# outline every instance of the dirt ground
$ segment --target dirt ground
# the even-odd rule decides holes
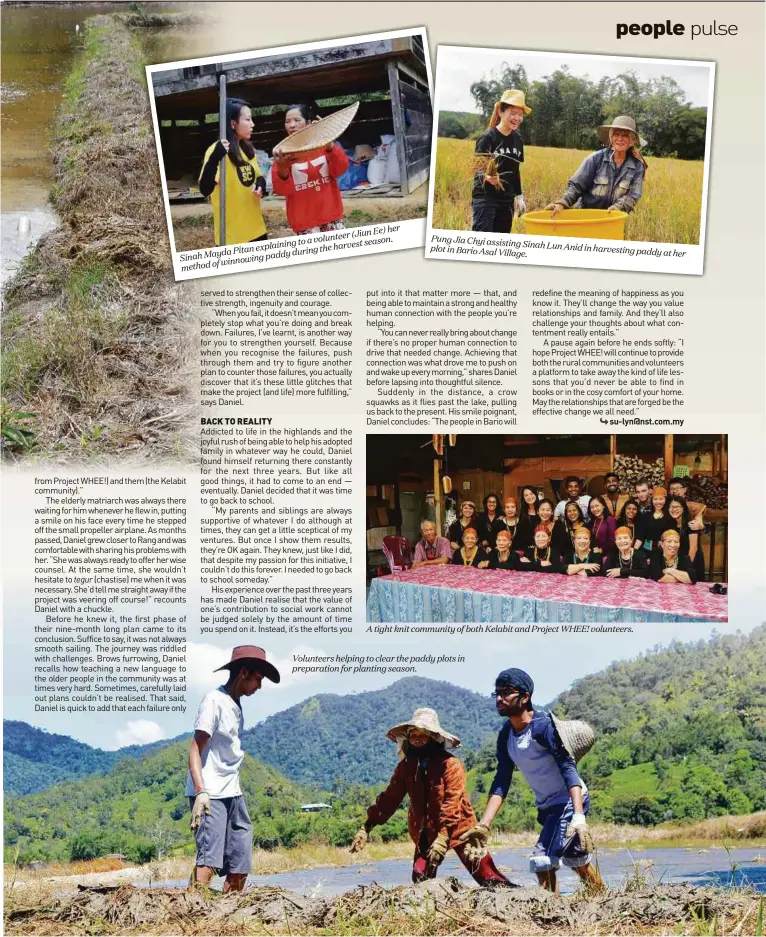
[[[331,934],[430,935],[439,934],[492,935],[709,934],[756,935],[759,925],[759,898],[755,893],[708,888],[679,884],[610,891],[600,895],[578,894],[556,897],[538,887],[485,889],[463,885],[453,877],[414,886],[401,886],[389,889],[377,885],[361,886],[340,896],[302,895],[275,887],[252,888],[242,894],[223,895],[212,891],[157,888],[136,888],[130,885],[82,887],[76,893],[15,891],[5,900],[5,933],[22,935],[211,934]]]
[[[344,224],[348,228],[369,224],[400,221],[427,217],[427,186],[422,186],[414,192],[405,197],[356,197],[344,201]],[[171,214],[177,251],[182,251],[213,247],[212,209],[209,202],[198,203],[172,206]],[[286,221],[284,199],[269,196],[262,201],[262,209],[269,239],[292,236],[293,232]]]

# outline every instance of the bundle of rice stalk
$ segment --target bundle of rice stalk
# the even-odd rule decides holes
[[[498,176],[498,183],[496,187],[499,191],[503,191],[505,186],[499,173],[499,164],[493,153],[476,153],[474,156],[474,175],[480,174],[484,176]]]

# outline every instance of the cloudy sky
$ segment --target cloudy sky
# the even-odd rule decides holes
[[[645,60],[600,56],[441,46],[437,51],[436,84],[439,110],[476,111],[476,105],[470,93],[470,84],[500,71],[505,62],[514,67],[522,64],[531,80],[539,80],[566,65],[574,75],[586,77],[595,82],[604,77],[614,77],[627,71],[633,71],[643,80],[667,76],[675,79],[693,105],[706,106],[709,100],[709,82],[710,70],[707,65],[690,65],[670,60]]]

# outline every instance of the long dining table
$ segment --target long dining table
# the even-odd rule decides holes
[[[563,575],[470,568],[448,565],[406,570],[373,579],[370,584],[367,603],[367,621],[372,622],[411,622],[558,623],[565,624],[671,622],[726,622],[728,618],[727,596],[711,593],[709,583],[701,582],[694,585],[658,583],[647,579],[567,576]]]

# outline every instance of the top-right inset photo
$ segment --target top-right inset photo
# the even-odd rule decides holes
[[[711,140],[715,63],[707,62],[439,46],[437,59],[435,107],[439,138],[432,157],[427,253],[428,258],[702,274]]]

